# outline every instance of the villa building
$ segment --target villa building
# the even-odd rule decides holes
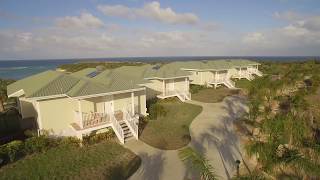
[[[217,87],[223,85],[229,88],[236,88],[232,78],[253,80],[253,75],[262,76],[262,74],[258,69],[259,63],[246,60],[217,60],[213,61],[203,61],[175,62],[164,64],[133,66],[125,66],[114,69],[101,70],[94,68],[88,68],[71,74],[55,71],[46,71],[20,80],[8,86],[8,97],[17,97],[19,110],[23,119],[34,118],[36,121],[36,128],[39,130],[49,130],[53,135],[64,136],[75,136],[82,138],[83,135],[109,127],[112,127],[120,142],[124,143],[128,138],[132,137],[138,139],[138,117],[147,115],[146,103],[148,99],[151,99],[156,97],[162,99],[170,97],[177,97],[183,102],[191,99],[191,95],[189,91],[190,84],[194,84]]]

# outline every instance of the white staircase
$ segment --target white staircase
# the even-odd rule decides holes
[[[250,81],[254,79],[254,76],[251,75],[253,74],[247,73],[245,76],[246,79]]]
[[[235,88],[235,82],[233,82],[233,81],[229,79],[225,79],[225,81],[223,83],[224,85],[231,89]]]
[[[133,139],[134,136],[133,135],[130,129],[127,125],[125,121],[119,121],[119,123],[123,131],[124,139],[124,143],[132,139]]]
[[[182,92],[176,91],[177,97],[183,102],[185,102],[187,100],[191,100],[191,93],[189,92]]]

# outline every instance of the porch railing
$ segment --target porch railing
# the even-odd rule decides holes
[[[83,124],[81,125],[84,127],[82,127],[83,129],[92,127],[103,124],[108,123],[110,123],[110,116],[108,114],[104,113],[95,112],[87,113],[83,112],[81,113],[77,111],[75,111],[75,116],[77,121],[81,123],[79,125]],[[82,123],[80,122],[81,120],[82,118]]]
[[[255,74],[259,76],[262,76],[263,75],[262,72],[255,68],[248,68],[248,71],[253,74]]]

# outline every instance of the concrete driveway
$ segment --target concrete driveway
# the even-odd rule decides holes
[[[226,97],[223,102],[217,103],[205,103],[193,101],[187,101],[189,103],[203,106],[203,111],[194,119],[190,127],[191,141],[188,145],[194,148],[199,152],[205,155],[219,177],[219,179],[229,179],[236,173],[235,162],[237,159],[241,160],[242,154],[241,156],[242,149],[240,146],[238,137],[233,130],[233,126],[232,121],[234,120],[247,110],[244,99],[238,96]],[[135,180],[171,180],[193,179],[197,179],[196,174],[186,167],[182,161],[178,158],[178,150],[161,150],[150,146],[141,141],[137,141],[131,140],[124,145],[142,158],[142,166],[128,179]]]

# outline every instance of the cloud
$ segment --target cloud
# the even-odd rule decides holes
[[[274,18],[283,20],[288,21],[292,21],[297,20],[303,17],[302,16],[302,15],[297,13],[293,11],[285,11],[283,12],[275,12],[273,15]]]
[[[259,32],[252,32],[254,33],[250,33],[244,36],[243,41],[243,42],[248,43],[263,43],[261,42],[265,41],[265,37],[263,33]]]
[[[68,16],[56,19],[56,24],[58,27],[69,28],[96,28],[103,27],[104,25],[104,23],[98,18],[89,13],[81,13],[81,15],[79,16]]]
[[[131,8],[121,5],[99,5],[97,8],[103,13],[108,16],[112,16],[121,17],[132,19],[141,18],[149,19],[169,24],[195,24],[197,23],[199,19],[198,18],[195,14],[191,13],[178,13],[172,10],[170,7],[166,8],[161,8],[160,3],[155,1],[153,2],[147,3],[141,8]]]

